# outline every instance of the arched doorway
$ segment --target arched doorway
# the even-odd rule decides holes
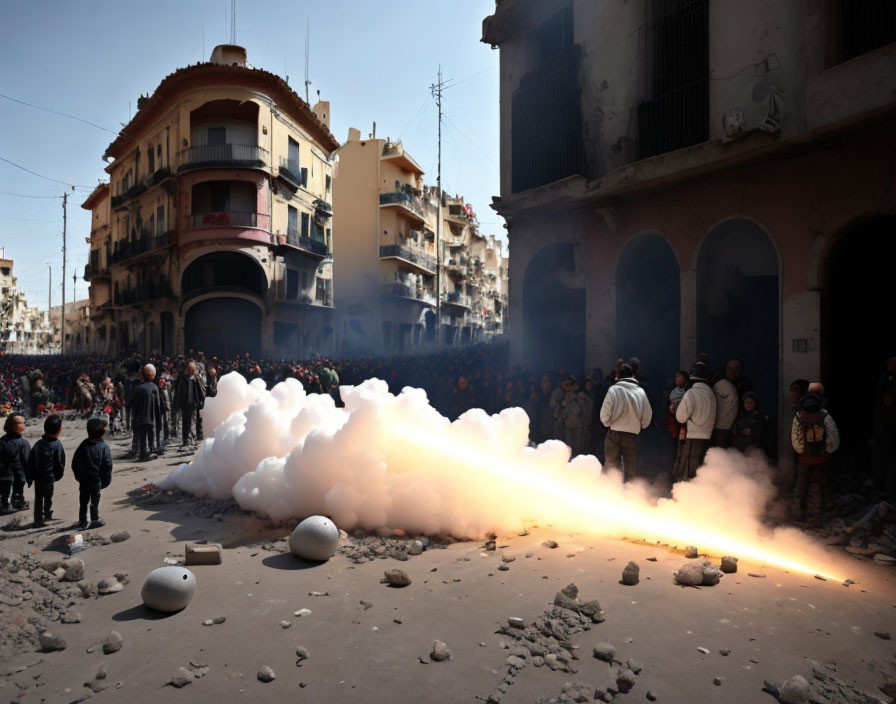
[[[214,295],[189,307],[184,322],[185,349],[202,350],[207,355],[230,357],[247,352],[255,356],[261,355],[261,330],[262,316],[260,306],[266,297],[267,281],[264,271],[252,257],[233,251],[212,253],[199,257],[186,268],[181,279],[181,299],[183,303],[199,296]],[[256,299],[257,303],[245,297]]]
[[[697,351],[708,353],[715,371],[723,372],[727,361],[735,357],[744,362],[744,376],[751,381],[760,401],[761,407],[770,419],[771,442],[768,448],[773,457],[777,455],[777,414],[781,391],[778,376],[779,342],[779,257],[769,236],[757,223],[738,217],[716,226],[706,237],[700,248],[697,267]]]
[[[896,256],[896,215],[883,215],[861,219],[849,225],[839,233],[829,251],[822,282],[821,353],[822,377],[829,400],[829,408],[840,430],[842,450],[858,459],[861,466],[870,467],[869,439],[873,432],[875,386],[885,367],[885,360],[896,352],[896,329],[888,312],[891,308],[893,267]]]
[[[526,268],[523,284],[523,361],[537,372],[563,370],[579,375],[584,372],[586,320],[585,297],[585,275],[573,244],[564,242],[547,245],[533,257]]]

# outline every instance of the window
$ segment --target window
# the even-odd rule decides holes
[[[300,151],[299,143],[292,138],[288,138],[288,149],[287,168],[292,174],[299,175]]]
[[[837,62],[844,62],[896,41],[896,4],[891,0],[839,0],[836,19],[837,27],[836,45]]]
[[[158,161],[161,167],[162,159],[162,151],[161,144],[158,144],[156,148],[156,154]]]
[[[301,186],[307,188],[308,182],[308,171],[307,167],[301,168],[301,172],[300,176]]]
[[[147,151],[148,163],[149,174],[153,174],[155,171],[155,153],[152,144],[149,144]]]
[[[165,213],[165,205],[161,205],[157,207],[156,216],[156,234],[159,235],[163,234],[166,230]]]
[[[310,217],[309,213],[303,212],[301,215],[301,237],[309,237]]]
[[[207,145],[211,146],[226,145],[226,127],[211,127],[207,129]]]
[[[325,188],[328,192],[331,188],[332,177],[329,175],[327,175],[325,181]]]
[[[288,206],[288,226],[287,233],[291,242],[298,234],[298,209],[292,206]]]
[[[545,62],[573,44],[573,9],[571,3],[531,31],[527,38],[528,55],[530,68],[533,68]]]
[[[296,300],[298,297],[299,286],[298,275],[298,271],[291,269],[287,269],[286,292],[286,300]]]
[[[229,184],[225,182],[212,182],[210,186],[210,203],[212,212],[225,212],[228,210],[230,191]]]

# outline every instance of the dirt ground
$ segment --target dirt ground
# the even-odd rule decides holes
[[[495,551],[478,542],[459,542],[400,561],[388,555],[404,540],[346,540],[340,554],[323,564],[303,563],[284,550],[289,527],[273,526],[228,504],[144,489],[190,456],[173,451],[147,464],[121,459],[129,440],[111,441],[115,466],[112,485],[102,493],[101,513],[108,525],[91,532],[90,547],[74,556],[85,562],[84,580],[61,583],[53,573],[77,516],[77,487],[69,470],[56,487],[54,524],[33,530],[28,511],[0,520],[0,578],[4,579],[0,605],[0,700],[20,702],[128,701],[307,702],[512,702],[604,700],[678,702],[774,702],[762,688],[801,674],[812,684],[812,701],[820,703],[891,701],[879,688],[896,675],[896,568],[867,559],[849,558],[849,586],[743,561],[715,587],[687,588],[676,585],[672,575],[686,558],[668,548],[562,533],[543,525],[523,535],[498,536]],[[141,604],[140,591],[145,575],[169,558],[183,556],[185,542],[218,541],[224,546],[224,564],[192,567],[197,583],[195,597],[184,611],[167,616],[151,612]],[[571,582],[578,586],[580,601],[598,600],[605,616],[602,623],[552,606],[556,593]],[[95,597],[86,586],[117,573],[126,584],[118,593]],[[62,435],[69,459],[84,434],[84,422],[67,422]],[[641,666],[630,692],[622,693],[615,680],[629,658]],[[43,653],[34,638],[45,629],[64,638],[66,649]],[[396,589],[379,582],[388,568],[404,569],[413,583]],[[619,583],[627,562],[638,562],[641,582],[631,587]],[[604,641],[616,646],[614,663],[593,657],[594,646]],[[124,638],[121,650],[104,655],[102,645],[112,630]],[[436,639],[447,645],[452,658],[437,663],[429,657]],[[181,667],[198,675],[180,689],[168,684]],[[276,679],[263,683],[256,675],[263,665],[272,668]],[[117,544],[100,539],[125,530],[131,538]],[[507,619],[517,617],[529,628],[510,628]],[[203,626],[204,621],[222,616],[224,623]],[[307,648],[308,659],[297,658],[298,647]],[[30,426],[32,443],[39,435],[39,426]]]

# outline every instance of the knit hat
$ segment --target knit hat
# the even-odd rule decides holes
[[[817,394],[809,393],[802,398],[799,403],[799,408],[808,412],[816,412],[820,410],[822,405],[821,399]]]
[[[698,361],[694,363],[690,372],[691,381],[698,380],[705,380],[709,374],[709,369],[706,363]]]

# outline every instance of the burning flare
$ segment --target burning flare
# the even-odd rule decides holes
[[[373,379],[340,389],[346,408],[337,408],[329,395],[307,394],[295,379],[287,379],[268,391],[259,378],[250,383],[234,372],[220,379],[217,396],[208,400],[203,415],[210,438],[203,443],[191,463],[178,466],[160,485],[218,499],[234,497],[241,507],[280,520],[324,513],[343,529],[401,528],[408,534],[450,534],[456,537],[477,539],[489,532],[509,532],[525,526],[550,524],[562,530],[683,546],[696,544],[703,551],[838,580],[818,567],[830,561],[825,551],[793,528],[767,529],[760,519],[774,491],[768,465],[758,456],[745,456],[733,451],[711,450],[694,480],[675,485],[672,498],[653,499],[645,482],[623,483],[618,471],[605,472],[593,455],[571,459],[568,446],[552,439],[535,448],[528,447],[528,418],[522,409],[512,407],[492,416],[475,408],[451,423],[430,406],[424,391],[408,387],[395,397],[383,381]]]

